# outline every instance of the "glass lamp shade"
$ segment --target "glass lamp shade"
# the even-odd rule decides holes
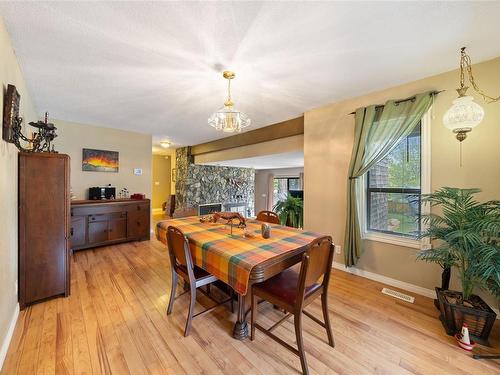
[[[210,116],[208,120],[208,124],[218,130],[229,133],[234,132],[240,132],[244,128],[250,125],[251,121],[248,116],[244,113],[237,110],[231,106],[225,106],[219,110],[215,112]]]
[[[484,117],[484,110],[480,105],[474,102],[472,96],[463,96],[454,100],[451,108],[447,111],[443,117],[443,123],[445,127],[456,133],[460,132],[469,131],[480,123]]]

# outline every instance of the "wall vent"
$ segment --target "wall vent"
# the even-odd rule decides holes
[[[415,298],[413,297],[394,290],[386,288],[382,288],[382,293],[402,300],[410,303],[414,303]]]

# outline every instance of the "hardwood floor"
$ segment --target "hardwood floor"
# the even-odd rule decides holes
[[[53,300],[27,308],[20,315],[3,369],[2,374],[220,374],[287,374],[300,373],[300,363],[297,357],[258,331],[255,340],[236,341],[231,335],[235,316],[224,306],[194,320],[191,336],[183,338],[188,300],[186,295],[177,300],[172,315],[166,315],[170,286],[170,275],[167,251],[162,244],[154,239],[150,241],[129,243],[78,252],[72,258],[71,297]],[[332,326],[336,345],[335,350],[328,346],[326,334],[319,325],[304,317],[304,336],[307,357],[311,373],[368,374],[500,374],[500,361],[472,360],[470,354],[457,347],[453,338],[446,336],[431,300],[417,295],[414,305],[380,294],[382,284],[333,269],[329,300]],[[259,306],[259,321],[267,327],[283,315],[267,303]],[[292,319],[276,330],[276,334],[286,337],[288,342],[296,342]],[[500,349],[500,330],[497,322],[491,343]],[[318,300],[308,310],[321,318],[321,308]],[[202,294],[198,294],[199,301],[207,307],[211,304]]]

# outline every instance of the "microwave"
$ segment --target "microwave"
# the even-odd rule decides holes
[[[90,187],[89,190],[89,200],[102,200],[115,199],[116,197],[116,188],[111,186],[105,186],[103,187]]]

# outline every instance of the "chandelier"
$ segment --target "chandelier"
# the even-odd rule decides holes
[[[241,112],[234,108],[234,103],[231,98],[231,80],[235,78],[235,73],[230,71],[224,71],[223,76],[228,82],[228,95],[223,107],[212,114],[208,120],[208,124],[218,130],[229,133],[236,132],[240,132],[242,128],[248,127],[251,123],[251,121],[247,114]]]
[[[456,138],[461,142],[467,137],[467,133],[480,124],[484,117],[484,110],[479,104],[475,103],[473,97],[465,94],[469,87],[465,85],[465,72],[467,72],[469,82],[477,93],[482,96],[486,103],[491,103],[500,100],[500,96],[495,98],[484,93],[478,86],[475,81],[472,73],[471,60],[465,51],[466,47],[461,47],[460,72],[460,86],[457,90],[459,97],[453,101],[453,104],[443,116],[443,123],[445,127],[451,130],[456,134]]]

